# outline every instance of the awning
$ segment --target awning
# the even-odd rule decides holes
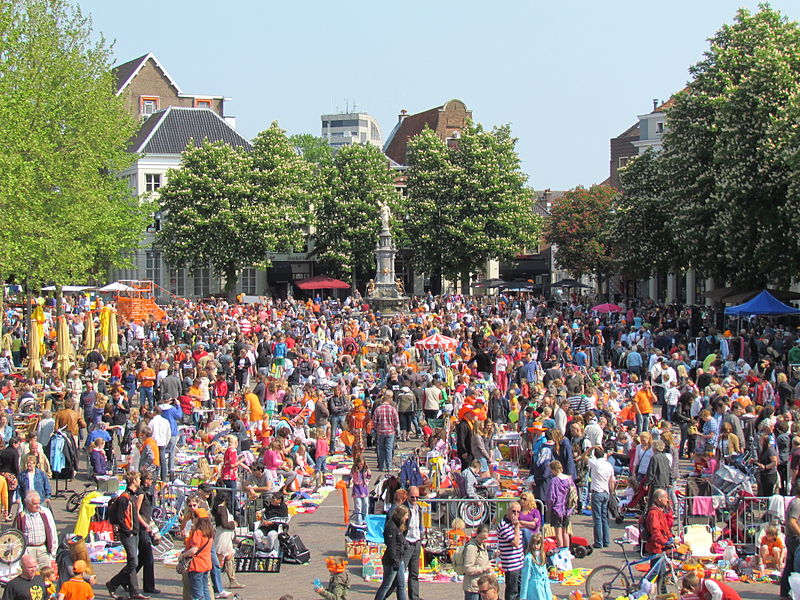
[[[768,291],[764,290],[751,300],[738,306],[729,307],[724,310],[725,314],[730,315],[746,316],[753,315],[795,315],[800,314],[800,310],[785,304],[776,298]]]
[[[306,290],[327,289],[348,289],[351,287],[349,283],[322,275],[295,282],[295,284],[298,288]]]
[[[63,293],[76,293],[88,290],[95,289],[94,286],[75,286],[65,285],[61,287]],[[40,289],[43,291],[56,291],[56,286],[47,286]]]
[[[129,286],[120,282],[115,282],[98,289],[99,292],[109,293],[110,292],[135,292],[140,291],[135,288]]]

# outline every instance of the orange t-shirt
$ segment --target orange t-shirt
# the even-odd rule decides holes
[[[212,539],[203,535],[201,531],[194,529],[186,539],[185,544],[185,548],[198,547],[198,552],[193,557],[188,570],[198,572],[206,572],[212,569],[211,549],[212,543]]]
[[[771,541],[767,539],[766,535],[761,538],[760,545],[767,546],[768,551],[770,558],[774,549],[783,549],[784,545],[780,538],[778,537]]]
[[[251,392],[245,395],[245,401],[246,401],[249,414],[249,420],[251,423],[261,421],[264,416],[264,411],[258,397],[255,393]]]
[[[94,598],[94,593],[91,585],[80,576],[76,576],[68,580],[61,585],[60,593],[64,595],[64,600],[90,600]]]
[[[652,401],[654,398],[654,394],[643,389],[640,389],[635,395],[633,400],[637,405],[641,414],[647,414],[652,413]]]
[[[153,387],[155,383],[154,378],[155,379],[156,375],[154,370],[150,368],[146,368],[139,371],[138,378],[141,383],[142,387]],[[153,379],[144,379],[146,378],[153,378]]]

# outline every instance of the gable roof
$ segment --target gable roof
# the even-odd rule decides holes
[[[437,127],[439,118],[443,105],[412,115],[407,115],[397,124],[388,137],[384,149],[384,153],[391,159],[400,164],[405,164],[406,160],[406,151],[408,140],[415,135],[417,135],[423,131],[426,125],[431,129],[435,131]]]
[[[181,154],[192,139],[197,147],[205,140],[212,142],[222,141],[234,147],[239,147],[252,150],[250,142],[229,125],[216,113],[209,109],[171,106],[152,115],[143,123],[140,130],[131,140],[128,150],[132,152],[150,154]]]
[[[115,94],[120,95],[147,62],[148,60],[152,60],[161,71],[175,89],[178,95],[184,94],[177,83],[169,74],[151,51],[145,55],[113,68],[112,71],[115,77],[116,85]]]

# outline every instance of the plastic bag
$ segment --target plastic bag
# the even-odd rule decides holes
[[[551,557],[551,561],[554,566],[561,571],[568,571],[573,569],[572,562],[572,555],[567,548],[561,548]]]

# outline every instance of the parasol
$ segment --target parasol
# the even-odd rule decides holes
[[[97,347],[103,355],[107,356],[109,347],[109,336],[110,318],[111,308],[106,306],[101,309],[100,316],[100,339]]]
[[[83,343],[86,354],[95,348],[96,342],[96,332],[92,314],[90,310],[86,316],[84,326],[84,338]]]
[[[70,339],[65,315],[60,315],[57,320],[57,343],[56,341],[57,353],[56,360],[58,373],[62,380],[66,380],[72,366],[75,353]]]
[[[28,371],[31,376],[42,372],[40,359],[44,351],[43,343],[44,337],[44,329],[43,325],[45,321],[44,311],[41,306],[37,306],[33,311],[31,317],[31,328],[28,353]]]
[[[118,343],[118,328],[117,315],[116,311],[111,311],[109,315],[109,326],[108,337],[109,341],[108,346],[108,357],[120,356],[120,351]]]
[[[609,303],[604,303],[606,304],[601,304],[593,307],[591,310],[596,312],[603,313],[607,313],[622,312],[622,308],[618,305]]]
[[[430,350],[436,349],[447,350],[454,350],[458,342],[454,339],[437,333],[416,342],[416,346],[422,348]]]
[[[322,275],[294,282],[298,288],[306,290],[327,289],[349,289],[351,285],[343,281],[326,276]]]

